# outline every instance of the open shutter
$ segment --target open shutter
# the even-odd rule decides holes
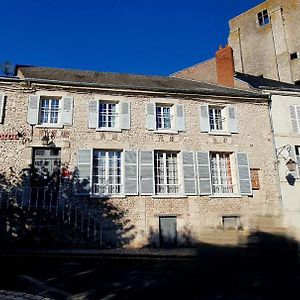
[[[239,182],[240,191],[241,195],[252,195],[252,190],[251,181],[250,170],[248,161],[248,157],[246,153],[237,153],[237,166]]]
[[[140,154],[140,191],[141,195],[150,195],[154,194],[154,164],[153,151],[141,151]]]
[[[197,152],[197,162],[198,178],[199,194],[202,195],[208,195],[212,193],[211,183],[210,162],[209,156],[209,152]]]
[[[39,96],[32,95],[30,96],[29,97],[28,106],[27,121],[30,125],[34,125],[38,124],[39,106]]]
[[[98,101],[96,100],[90,100],[89,105],[89,128],[97,128],[98,126]]]
[[[120,129],[124,129],[129,130],[130,128],[130,102],[120,102]]]
[[[185,122],[184,109],[184,105],[182,104],[176,104],[176,127],[177,131],[185,131]]]
[[[78,151],[78,176],[76,184],[76,188],[77,194],[84,195],[89,195],[91,192],[91,184],[92,164],[92,149],[83,149]]]
[[[237,120],[236,109],[232,106],[228,106],[227,109],[228,127],[228,131],[231,133],[238,133],[238,127]]]
[[[62,100],[62,124],[65,125],[72,125],[73,121],[73,98],[71,97],[63,97]]]
[[[146,108],[146,128],[149,130],[155,130],[156,126],[155,113],[155,103],[147,103]]]
[[[182,153],[183,165],[183,171],[184,187],[184,191],[186,195],[195,195],[197,194],[196,187],[195,168],[194,159],[194,153],[192,152],[184,152]]]
[[[3,123],[4,122],[3,117],[4,119],[4,113],[5,101],[5,97],[4,95],[0,95],[0,123]]]
[[[200,126],[201,132],[209,132],[209,110],[208,105],[201,105],[200,108]]]
[[[125,195],[138,195],[138,152],[134,150],[126,150],[128,151],[124,151],[124,160],[125,164],[124,169],[124,191]]]
[[[291,122],[292,128],[292,132],[297,133],[298,133],[298,123],[296,111],[296,107],[295,106],[291,106],[289,107]]]

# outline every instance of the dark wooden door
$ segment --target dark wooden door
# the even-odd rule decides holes
[[[172,247],[176,247],[177,243],[177,222],[176,217],[160,217],[159,220],[160,240],[160,247],[164,247],[168,248]]]

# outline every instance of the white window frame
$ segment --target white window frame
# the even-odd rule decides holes
[[[39,99],[38,119],[38,125],[39,125],[43,127],[56,127],[61,126],[61,114],[62,108],[61,110],[62,102],[62,98],[60,97],[42,96],[40,96]],[[50,122],[51,116],[50,118],[51,112],[51,104],[54,100],[59,102],[57,114],[57,121],[56,123],[52,123]],[[43,111],[42,102],[46,100],[49,100],[49,103],[48,122],[42,122],[42,109]]]
[[[158,151],[154,151],[154,165],[153,163],[154,170],[154,194],[160,196],[178,196],[182,194],[181,187],[181,182],[182,180],[180,172],[179,173],[180,167],[180,162],[179,158],[180,152],[176,151],[162,151],[156,150]],[[167,168],[168,168],[167,163],[167,154],[176,154],[176,169],[177,167],[175,181],[177,181],[177,185],[176,183],[168,183]],[[163,183],[158,183],[157,176],[157,154],[159,154],[160,152],[163,156],[162,155],[163,165]],[[177,192],[173,193],[168,192],[171,186],[174,186],[175,191],[177,188]],[[158,188],[158,186],[162,186],[164,190],[164,192],[157,192]]]
[[[265,9],[257,13],[257,23],[261,28],[266,26],[266,25],[270,24],[270,15],[268,9]],[[266,11],[266,15],[265,13]],[[260,21],[261,19],[261,23]],[[259,16],[260,15],[262,16]]]
[[[103,149],[92,149],[92,160],[91,173],[91,177],[92,193],[91,191],[92,196],[105,197],[117,197],[124,196],[124,151],[117,149],[109,149],[111,150]],[[119,185],[120,187],[120,192],[118,193],[109,193],[108,188],[109,190],[109,186],[113,186],[113,184],[110,184],[109,183],[109,153],[111,152],[120,152],[120,164],[121,162],[120,170],[121,172],[120,177],[121,181],[120,184],[114,184],[114,185]],[[95,191],[95,185],[100,185],[99,182],[95,183],[94,177],[99,177],[99,173],[96,175],[94,172],[95,165],[94,162],[94,154],[96,151],[99,152],[104,152],[105,154],[105,182],[106,180],[105,186],[105,190],[107,190],[103,193],[99,193]]]
[[[118,101],[103,100],[99,100],[97,104],[98,105],[97,110],[98,111],[97,118],[97,130],[110,131],[120,131],[120,122],[119,118],[120,118],[119,114],[120,106]],[[107,105],[112,104],[116,105],[115,118],[115,125],[114,127],[110,127],[106,126],[100,127],[100,113],[101,115],[100,109],[100,105],[103,104]],[[108,121],[107,122],[108,124]]]
[[[155,129],[160,132],[163,131],[174,131],[175,129],[175,117],[174,119],[175,113],[175,108],[174,104],[155,103]],[[161,121],[162,127],[158,127],[158,118],[157,109],[160,108],[163,113],[163,108],[169,108],[170,114],[170,128],[164,128],[165,122],[164,114],[161,115]]]
[[[236,165],[235,164],[234,153],[222,152],[210,152],[209,155],[210,163],[211,183],[212,191],[212,195],[216,196],[217,195],[230,197],[238,194],[237,185]],[[230,167],[231,174],[230,175],[231,185],[227,183],[226,188],[229,189],[233,190],[230,192],[215,191],[215,188],[216,184],[214,184],[214,174],[212,164],[212,156],[215,155],[217,160],[216,164],[217,168],[217,182],[218,180],[217,186],[221,186],[221,189],[224,184],[220,183],[222,182],[222,178],[220,166],[220,155],[224,155],[228,156]],[[226,181],[228,181],[228,177],[226,177]]]
[[[224,134],[228,133],[228,126],[227,107],[225,106],[217,106],[209,105],[208,108],[209,129],[209,132],[212,133],[224,133]],[[210,113],[212,109],[213,111],[213,122],[216,128],[217,123],[216,116],[216,110],[220,110],[221,112],[221,119],[222,129],[218,129],[212,128],[211,123],[211,115]]]

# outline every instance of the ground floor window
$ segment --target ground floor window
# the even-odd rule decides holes
[[[178,169],[178,152],[171,152],[155,151],[154,155],[155,179],[155,194],[179,194]]]
[[[212,185],[212,192],[215,194],[226,194],[233,193],[232,171],[230,159],[230,154],[226,153],[211,153],[210,156],[211,175]]]
[[[298,172],[300,176],[300,146],[295,146],[296,160],[298,168]]]
[[[93,150],[93,180],[92,184],[93,188],[93,194],[102,195],[116,195],[122,193],[122,180],[121,157],[121,151],[113,151],[97,150]]]

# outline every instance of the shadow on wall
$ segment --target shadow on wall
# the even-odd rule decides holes
[[[78,170],[74,170],[72,178],[68,179],[62,179],[60,184],[56,184],[57,178],[53,177],[46,181],[42,176],[32,172],[32,167],[30,166],[17,174],[12,168],[6,173],[0,174],[0,248],[24,247],[37,248],[101,248],[120,247],[129,243],[135,236],[134,227],[126,216],[127,211],[121,210],[115,206],[112,200],[108,198],[91,198],[76,195],[75,188],[84,189],[87,183],[82,183],[78,187]]]

